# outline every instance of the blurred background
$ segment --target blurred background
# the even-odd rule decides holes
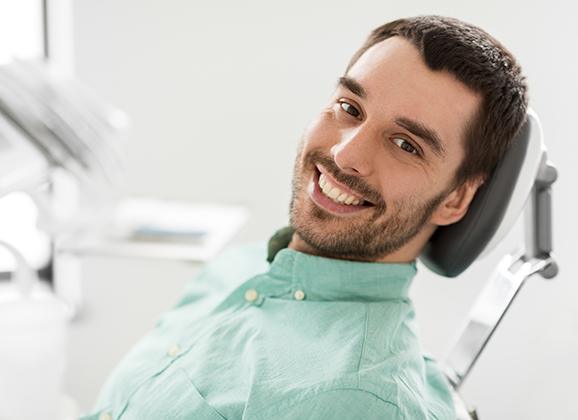
[[[554,251],[561,271],[551,282],[536,276],[528,281],[463,387],[462,396],[477,409],[481,419],[578,419],[574,379],[578,374],[578,305],[578,266],[572,261],[577,234],[578,135],[575,129],[578,58],[576,47],[578,6],[566,1],[504,1],[465,2],[456,0],[387,2],[379,1],[308,1],[274,2],[260,1],[60,0],[53,2],[56,38],[52,59],[61,72],[73,75],[102,99],[124,111],[131,123],[126,142],[126,170],[120,193],[193,203],[208,202],[247,208],[249,218],[226,246],[267,239],[275,230],[287,224],[292,170],[297,144],[302,131],[329,98],[350,57],[373,28],[391,19],[420,14],[451,15],[484,28],[511,50],[523,66],[530,88],[530,105],[541,118],[550,159],[560,172],[553,190]],[[191,280],[200,264],[166,260],[86,256],[81,260],[83,309],[71,326],[65,389],[83,411],[90,409],[109,371],[161,313],[175,303],[187,281]],[[502,257],[522,243],[523,227],[520,221],[494,252],[454,279],[439,277],[420,265],[412,291],[424,349],[442,359],[479,291]],[[7,8],[3,18],[16,9]]]

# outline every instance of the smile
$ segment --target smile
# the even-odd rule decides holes
[[[342,191],[339,187],[334,184],[327,178],[325,174],[321,173],[319,177],[318,183],[321,190],[325,195],[335,201],[335,202],[347,205],[361,205],[364,201],[362,198],[354,196]]]
[[[374,206],[373,204],[363,198],[360,194],[356,193],[344,185],[338,182],[321,166],[317,166],[312,182],[310,184],[309,193],[310,197],[315,204],[323,209],[335,214],[341,214],[352,213],[364,210]]]

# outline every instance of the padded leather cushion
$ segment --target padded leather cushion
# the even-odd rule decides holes
[[[530,139],[530,124],[527,119],[512,145],[498,164],[489,178],[478,190],[465,216],[458,223],[438,228],[424,248],[419,258],[430,270],[447,277],[456,277],[469,267],[481,253],[496,232],[503,218],[508,206],[526,156]]]

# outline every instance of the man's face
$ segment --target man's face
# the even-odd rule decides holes
[[[291,223],[300,238],[313,253],[330,257],[375,261],[409,248],[425,235],[429,237],[437,225],[444,224],[441,210],[452,196],[454,175],[464,155],[463,141],[467,125],[473,118],[481,102],[480,97],[447,72],[429,70],[414,45],[401,37],[393,37],[377,44],[367,50],[340,81],[330,102],[312,122],[304,133],[295,164],[291,205]]]

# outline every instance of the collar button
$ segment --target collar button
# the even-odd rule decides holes
[[[254,289],[247,289],[244,295],[245,300],[249,302],[253,302],[257,300],[258,296],[259,296],[257,291]]]
[[[301,301],[302,300],[305,298],[305,293],[300,289],[299,289],[294,292],[294,296],[295,300]]]

